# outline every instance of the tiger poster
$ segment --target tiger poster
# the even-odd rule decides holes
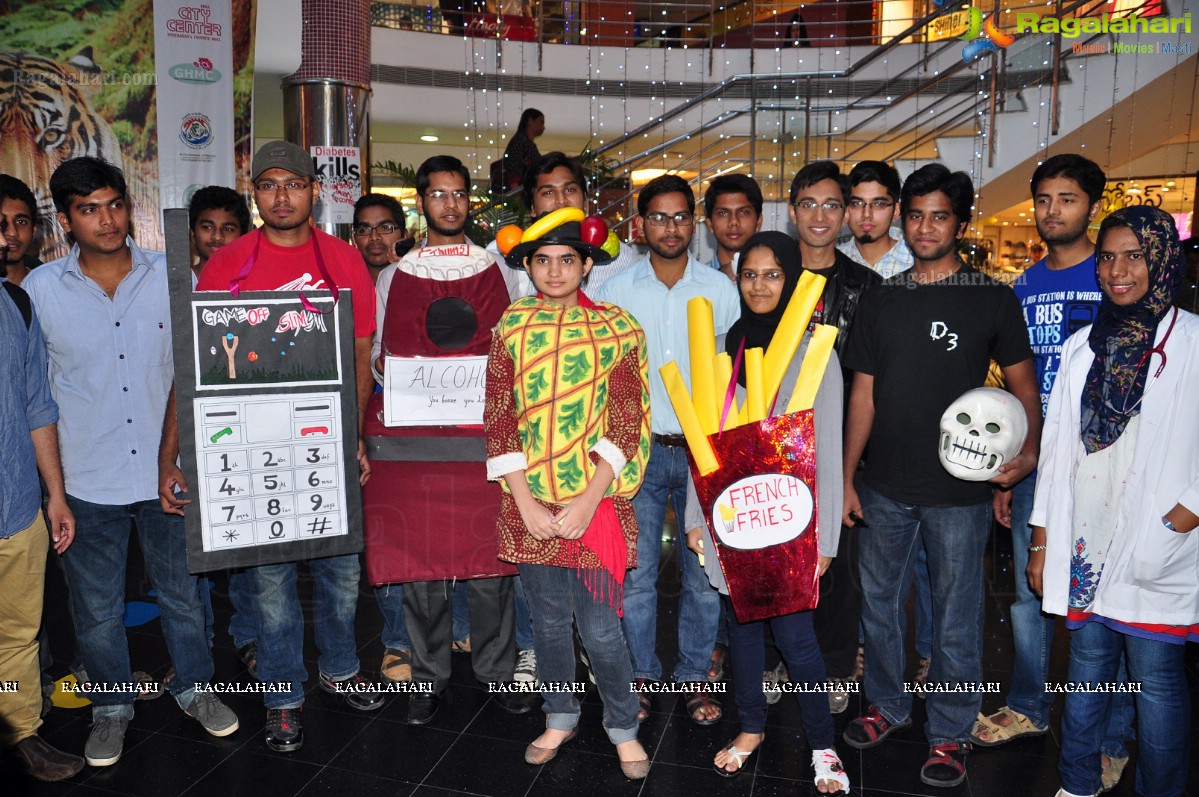
[[[198,136],[196,125],[161,132],[157,120],[159,79],[155,63],[154,0],[114,0],[100,4],[91,0],[43,0],[34,4],[0,2],[0,126],[0,170],[25,182],[35,194],[39,224],[33,249],[44,263],[66,255],[70,244],[58,223],[49,187],[50,177],[59,165],[77,156],[96,156],[119,166],[125,174],[131,208],[132,235],[145,250],[164,250],[160,196],[159,152],[161,136]],[[252,154],[251,123],[255,2],[232,2],[233,70],[222,78],[232,81],[234,89],[233,136],[237,191],[249,195],[249,165]],[[196,13],[208,4],[196,1]]]

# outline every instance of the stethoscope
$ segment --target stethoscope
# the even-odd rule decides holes
[[[1161,361],[1154,373],[1147,380],[1141,395],[1130,409],[1127,405],[1127,396],[1123,407],[1120,411],[1122,415],[1127,415],[1131,410],[1136,410],[1151,387],[1162,373],[1167,363],[1167,357],[1165,346],[1173,331],[1178,315],[1178,307],[1173,307],[1170,322],[1165,333],[1160,342],[1142,354],[1134,369],[1134,373],[1139,373],[1142,368],[1151,363],[1152,356],[1156,354],[1160,356]]]

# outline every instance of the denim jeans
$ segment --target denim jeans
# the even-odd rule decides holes
[[[903,627],[905,598],[921,543],[927,552],[932,601],[935,607],[929,684],[975,684],[980,682],[984,583],[983,558],[990,530],[991,502],[959,507],[932,507],[902,504],[864,485],[859,494],[868,527],[859,531],[866,666],[865,694],[890,723],[902,722],[910,716],[913,694],[904,691],[904,660]],[[926,702],[928,720],[924,728],[930,745],[968,741],[983,695],[976,691],[930,692]]]
[[[915,625],[915,649],[920,657],[927,658],[931,656],[933,632],[933,617],[930,579],[925,547],[920,545],[917,552],[917,562],[914,575],[915,593],[914,607]]]
[[[1016,599],[1010,608],[1014,650],[1014,661],[1010,687],[1006,702],[1009,707],[1027,716],[1039,728],[1046,728],[1054,695],[1045,693],[1044,684],[1048,679],[1049,667],[1055,620],[1041,611],[1041,599],[1031,591],[1025,572],[1029,558],[1028,547],[1031,543],[1031,527],[1027,524],[1031,515],[1036,479],[1029,476],[1012,489],[1011,528]]]
[[[373,589],[383,620],[381,640],[386,649],[403,650],[412,650],[412,644],[406,628],[403,605],[403,584],[396,583],[377,586]]]
[[[471,636],[471,616],[469,594],[469,586],[467,581],[459,580],[454,583],[451,592],[451,630],[454,641],[461,641]]]
[[[1139,739],[1135,792],[1143,797],[1172,797],[1183,794],[1187,780],[1190,737],[1186,730],[1190,711],[1188,689],[1184,668],[1184,645],[1146,639],[1113,630],[1096,619],[1070,632],[1069,683],[1104,684],[1117,682],[1121,652],[1125,655],[1129,680],[1141,683],[1141,691],[1134,695]],[[1062,788],[1075,795],[1095,794],[1100,786],[1100,750],[1108,723],[1108,713],[1116,694],[1073,692],[1066,695],[1059,766]]]
[[[634,677],[661,680],[662,666],[656,651],[657,592],[662,532],[667,504],[670,500],[680,521],[684,516],[688,470],[686,449],[654,443],[641,488],[632,501],[639,528],[637,568],[626,572],[623,626],[631,655]],[[719,612],[719,595],[711,586],[695,553],[686,548],[685,534],[676,534],[677,554],[681,569],[682,592],[679,601],[678,638],[679,658],[673,676],[676,683],[706,681],[706,675],[715,641]]]
[[[807,684],[812,689],[818,689],[826,683],[826,671],[814,628],[812,611],[797,612],[761,621],[742,623],[738,621],[727,597],[723,601],[728,619],[734,694],[742,733],[761,733],[765,731],[767,705],[762,682],[762,674],[765,664],[764,642],[766,626],[770,627],[776,646],[781,650],[791,684]],[[808,745],[815,751],[834,747],[834,724],[830,713],[827,693],[819,691],[796,691],[794,695],[801,711],[801,719]]]
[[[227,633],[232,637],[235,646],[238,650],[257,640],[259,634],[256,602],[253,578],[246,569],[237,569],[229,571],[228,586],[228,594],[233,610]]]
[[[516,646],[518,651],[530,650],[534,649],[534,640],[531,615],[521,579],[519,575],[513,578],[515,618],[515,628]]]
[[[573,684],[576,667],[572,626],[577,623],[580,638],[589,658],[603,706],[603,726],[612,744],[619,744],[636,739],[638,728],[638,700],[632,689],[632,668],[619,616],[606,599],[593,596],[575,568],[519,564],[518,569],[527,597],[532,618],[539,679],[544,684]],[[576,727],[580,711],[579,697],[571,691],[543,691],[543,710],[547,716],[547,729],[570,730]]]
[[[261,682],[286,684],[289,691],[267,692],[264,696],[267,709],[295,708],[303,704],[307,670],[303,661],[304,619],[296,588],[298,563],[284,563],[247,569],[254,583],[259,615],[258,672]],[[334,680],[340,680],[355,675],[359,669],[354,630],[360,567],[358,554],[307,560],[314,581],[313,598],[313,623],[320,672]]]
[[[204,607],[197,577],[188,573],[183,518],[163,512],[157,499],[126,505],[97,505],[68,495],[67,502],[77,522],[77,534],[71,548],[62,556],[74,612],[76,641],[92,684],[132,684],[133,678],[124,623],[126,562],[132,521],[136,526],[146,569],[157,596],[162,629],[170,658],[177,674],[169,688],[182,709],[190,705],[196,684],[207,684],[213,676],[213,664],[206,635]],[[133,716],[134,692],[90,693],[94,716]]]

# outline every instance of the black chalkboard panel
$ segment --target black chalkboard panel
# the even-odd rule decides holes
[[[185,512],[189,569],[192,573],[295,561],[362,551],[362,505],[357,458],[358,431],[351,291],[342,290],[336,303],[328,291],[309,291],[303,294],[315,311],[304,307],[297,294],[288,292],[243,292],[236,298],[224,292],[193,293],[186,210],[164,212],[171,291],[176,395],[180,443],[180,467],[190,487],[190,503]]]

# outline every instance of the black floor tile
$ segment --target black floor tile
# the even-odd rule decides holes
[[[396,780],[421,783],[459,736],[455,733],[428,727],[413,726],[391,722],[375,722],[360,731],[330,763],[336,768]]]
[[[476,790],[486,785],[490,794],[496,797],[517,797],[526,793],[538,774],[538,768],[524,762],[525,742],[490,739],[483,745],[474,737],[462,735],[454,742],[424,779],[422,784],[456,790]]]
[[[321,766],[296,759],[279,756],[260,756],[253,752],[251,742],[235,753],[220,766],[214,769],[198,780],[185,794],[189,797],[207,797],[214,794],[223,797],[256,797],[269,794],[297,794],[323,771]]]
[[[672,797],[814,795],[809,748],[796,702],[788,696],[767,711],[766,740],[738,778],[723,779],[712,770],[713,755],[740,730],[730,682],[721,696],[726,715],[714,726],[700,727],[689,721],[681,694],[656,694],[650,718],[641,725],[639,736],[653,764],[645,782],[625,780],[602,724],[602,705],[594,688],[581,697],[580,735],[544,767],[525,765],[522,750],[543,730],[546,718],[538,705],[527,715],[513,716],[500,709],[474,678],[469,655],[453,655],[450,685],[438,715],[428,727],[406,726],[408,695],[393,694],[378,712],[358,712],[316,687],[318,654],[308,627],[304,654],[310,677],[306,688],[305,747],[292,754],[271,753],[262,741],[265,710],[260,694],[223,694],[222,699],[239,715],[241,730],[225,739],[211,738],[168,697],[137,703],[123,758],[114,768],[86,768],[75,780],[57,785],[28,781],[10,760],[0,760],[0,795],[144,796],[149,797],[263,795],[427,795],[431,797],[519,795],[531,797],[665,795]],[[834,717],[837,745],[856,796],[1003,797],[1014,794],[1048,797],[1057,789],[1062,699],[1050,709],[1050,734],[974,751],[967,760],[967,783],[950,790],[921,784],[918,774],[927,754],[924,701],[913,700],[912,725],[873,750],[857,751],[842,743],[841,732],[869,706],[864,695],[855,694],[846,713]],[[1013,594],[1009,539],[1001,534],[993,540],[988,554],[984,681],[999,681],[1006,692],[1012,653],[1008,614]],[[677,659],[678,578],[674,544],[663,542],[657,652],[668,675]],[[230,612],[219,575],[213,601],[217,619],[213,653],[216,683],[252,683],[226,632]],[[71,752],[83,752],[92,710],[52,710],[40,732],[49,742]],[[170,665],[157,619],[128,632],[133,667],[161,677]],[[364,677],[374,678],[380,657],[379,618],[368,587],[363,587],[356,626]],[[66,612],[47,611],[56,676],[65,673],[74,650]],[[1192,645],[1186,660],[1193,705],[1188,738],[1192,754],[1199,752],[1199,655]],[[1051,657],[1053,679],[1065,678],[1069,634],[1060,626]],[[1134,793],[1136,745],[1132,744],[1133,761],[1112,797],[1128,797]],[[144,596],[144,580],[136,554],[130,562],[130,595]],[[51,573],[49,607],[62,606],[61,575]],[[1189,795],[1199,797],[1199,758],[1195,758],[1188,780]],[[300,594],[310,621],[311,578],[300,579]],[[986,694],[983,710],[999,708],[1006,695]],[[908,643],[909,671],[916,665]]]

